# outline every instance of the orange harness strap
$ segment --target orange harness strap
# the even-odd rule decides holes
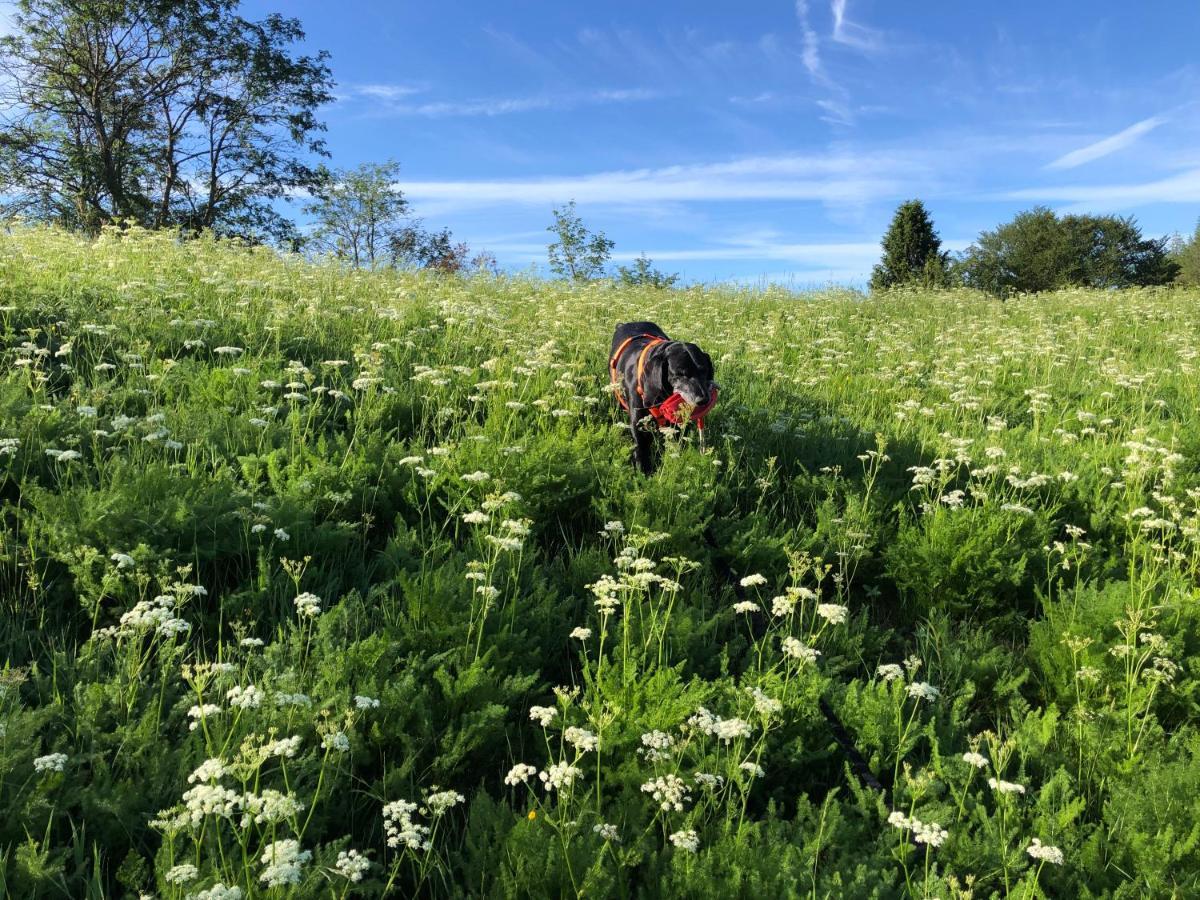
[[[612,384],[618,384],[617,368],[620,358],[631,343],[640,337],[649,338],[648,342],[641,352],[638,359],[636,377],[636,389],[639,397],[644,397],[642,386],[642,380],[646,359],[650,350],[658,344],[668,342],[668,339],[648,334],[630,336],[620,345],[610,360],[610,372]],[[628,410],[628,403],[619,390],[614,392],[618,402],[622,408]]]

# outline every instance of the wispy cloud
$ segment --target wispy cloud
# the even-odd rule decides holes
[[[1130,146],[1143,136],[1169,121],[1166,116],[1155,116],[1142,120],[1111,136],[1065,154],[1048,164],[1046,168],[1052,170],[1061,170],[1070,169],[1104,157]]]
[[[610,205],[708,201],[752,201],[809,200],[837,206],[855,206],[881,199],[892,199],[914,189],[914,184],[929,184],[929,173],[918,159],[894,153],[865,154],[843,153],[822,156],[779,156],[746,158],[730,162],[602,172],[577,176],[505,180],[471,180],[403,182],[399,185],[413,201],[431,201],[461,209],[516,204],[543,206],[574,199],[582,203]]]
[[[801,59],[810,76],[815,76],[821,72],[821,61],[819,49],[819,38],[810,23],[807,0],[796,0],[795,6],[796,14],[801,29],[802,41]]]
[[[1078,210],[1123,209],[1145,204],[1160,203],[1200,203],[1200,168],[1194,168],[1166,178],[1138,183],[1095,185],[1072,185],[1037,187],[1012,191],[999,195],[1005,199],[1040,200],[1073,203]]]
[[[815,103],[825,113],[820,117],[829,123],[844,126],[852,125],[855,121],[849,93],[846,88],[827,72],[820,54],[820,40],[811,23],[807,0],[795,0],[795,12],[800,28],[802,40],[801,59],[812,83],[826,95]]]
[[[408,98],[422,90],[409,85],[356,85],[349,90],[352,96],[375,103],[370,112],[376,115],[407,116],[431,118],[464,117],[490,117],[541,110],[568,110],[587,105],[648,101],[662,97],[662,92],[643,88],[621,89],[599,89],[590,91],[515,97],[495,97],[458,100],[413,102]]]
[[[375,83],[350,86],[350,90],[353,95],[385,100],[395,100],[421,92],[425,89],[416,85]]]
[[[831,7],[833,22],[832,38],[835,42],[868,52],[872,52],[881,49],[883,45],[883,34],[877,30],[850,21],[846,16],[847,0],[832,0]]]

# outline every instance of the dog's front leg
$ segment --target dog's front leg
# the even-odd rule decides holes
[[[630,425],[634,443],[634,457],[637,468],[644,474],[648,475],[652,473],[653,467],[652,453],[653,445],[653,435],[645,425],[648,412],[645,408],[630,407]]]

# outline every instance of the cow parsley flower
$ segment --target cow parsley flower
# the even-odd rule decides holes
[[[429,827],[413,821],[413,816],[418,810],[417,803],[399,799],[385,805],[383,809],[384,826],[386,841],[389,847],[396,848],[403,846],[415,850],[428,850],[432,846],[428,838],[430,831]]]
[[[264,697],[263,692],[253,685],[243,686],[235,686],[226,693],[226,697],[232,707],[245,709],[250,708],[258,708],[261,704]]]
[[[348,752],[351,746],[348,735],[341,731],[326,734],[322,741],[322,748],[325,749],[335,750],[339,752]]]
[[[1064,855],[1060,848],[1048,845],[1043,845],[1039,838],[1033,838],[1030,845],[1025,851],[1034,859],[1044,862],[1049,862],[1055,865],[1063,865],[1064,861]]]
[[[697,852],[699,845],[699,838],[697,832],[693,829],[679,831],[671,834],[669,838],[672,844],[679,848],[693,853]]]
[[[301,880],[301,867],[311,859],[311,851],[300,850],[298,841],[291,838],[269,844],[259,861],[267,866],[259,878],[270,887],[299,884]]]
[[[356,849],[339,851],[334,869],[342,876],[352,883],[360,882],[371,867],[371,862]]]
[[[215,704],[208,703],[201,705],[193,705],[188,711],[188,716],[194,720],[189,725],[189,730],[195,731],[200,725],[202,720],[222,713],[222,708]]]
[[[935,687],[925,682],[913,682],[907,686],[907,692],[909,696],[920,700],[935,701],[940,695],[940,691]]]
[[[637,752],[651,762],[656,762],[670,757],[670,749],[674,744],[674,737],[657,729],[641,735],[642,746]]]
[[[599,746],[599,739],[592,731],[578,727],[572,726],[565,729],[563,736],[565,741],[575,747],[581,752],[597,751]]]
[[[877,667],[877,675],[882,678],[885,682],[890,682],[894,680],[903,678],[904,674],[902,667],[898,664],[884,664]]]
[[[216,816],[222,818],[231,818],[241,804],[241,795],[220,785],[210,784],[199,784],[184,793],[182,797],[188,819],[193,827],[199,825],[207,816]]]
[[[569,637],[576,640],[585,641],[591,638],[593,632],[590,628],[582,627],[577,627],[570,633]]]
[[[192,772],[188,777],[188,783],[217,781],[226,775],[227,770],[222,760],[218,758],[209,758]]]
[[[259,795],[248,793],[243,794],[240,801],[244,814],[239,825],[244,829],[254,824],[276,824],[293,819],[305,808],[305,804],[289,794],[285,794],[273,789],[266,789]]]
[[[756,712],[765,717],[769,717],[782,712],[782,702],[769,696],[757,687],[753,687],[747,689],[754,701],[755,708]]]
[[[936,823],[924,823],[914,819],[912,823],[913,837],[917,843],[927,844],[933,847],[940,847],[948,836],[948,832]]]
[[[530,708],[529,713],[531,720],[538,722],[543,728],[548,727],[550,723],[558,714],[558,710],[554,707],[536,706]]]
[[[439,817],[458,804],[465,802],[465,797],[457,791],[450,790],[432,793],[425,799],[431,815]]]
[[[815,663],[821,652],[813,648],[808,647],[795,637],[788,636],[783,638],[781,642],[783,651],[787,656],[798,659],[806,663]]]
[[[714,722],[709,733],[714,735],[725,744],[729,744],[734,740],[748,738],[753,730],[751,724],[739,718],[721,719]]]
[[[616,824],[600,823],[593,826],[593,832],[606,842],[612,842],[621,843],[619,828]]]
[[[362,695],[355,695],[354,702],[357,709],[364,710],[378,708],[381,700]]]
[[[506,785],[514,786],[527,783],[528,779],[537,773],[536,767],[522,763],[518,763],[510,769],[504,780]]]
[[[993,777],[988,780],[989,787],[1001,794],[1013,793],[1026,794],[1026,789],[1024,785],[997,779]]]
[[[740,601],[733,606],[734,613],[745,614],[757,613],[761,611],[760,605],[752,601]]]
[[[571,787],[575,779],[583,775],[582,770],[563,761],[549,766],[546,770],[539,773],[539,778],[543,783],[544,788],[548,792],[558,789],[562,791]]]
[[[309,592],[303,592],[294,599],[294,604],[299,614],[303,617],[310,618],[314,618],[321,613],[322,609],[321,605],[323,601],[321,598]]]
[[[188,900],[243,900],[244,895],[242,889],[237,886],[227,886],[222,882],[217,882],[211,888],[188,895]]]
[[[817,614],[833,625],[842,624],[847,620],[849,611],[847,607],[842,605],[825,603],[817,606]]]
[[[691,801],[691,795],[687,785],[680,777],[674,774],[668,774],[653,779],[641,785],[641,791],[650,794],[653,800],[665,811],[674,810],[678,813],[684,810],[684,803]]]
[[[762,574],[754,573],[744,577],[740,580],[740,584],[743,588],[762,585],[766,584],[767,580]]]
[[[476,510],[462,515],[463,521],[468,524],[485,524],[490,521],[490,517],[483,511]]]
[[[172,867],[165,876],[165,880],[169,883],[174,884],[183,884],[195,880],[199,874],[198,868],[192,864],[183,864]]]
[[[58,772],[62,772],[69,756],[63,753],[54,753],[38,757],[34,761],[34,766],[35,772],[45,772],[49,771]]]
[[[976,752],[966,752],[961,757],[964,761],[976,768],[986,768],[989,764],[989,760],[984,756]]]
[[[277,756],[283,758],[294,758],[298,752],[302,744],[302,740],[300,736],[293,736],[269,742],[263,746],[263,752],[267,757]]]

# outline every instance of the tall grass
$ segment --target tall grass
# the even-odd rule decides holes
[[[114,231],[94,242],[32,228],[0,237],[0,810],[0,884],[18,897],[485,896],[1194,896],[1200,888],[1200,741],[1196,730],[1200,500],[1197,356],[1200,294],[1185,291],[1075,292],[994,302],[960,292],[863,298],[694,288],[674,291],[345,271],[218,242]],[[645,318],[708,349],[723,389],[703,450],[689,427],[668,435],[660,472],[636,477],[604,365],[614,323]]]

